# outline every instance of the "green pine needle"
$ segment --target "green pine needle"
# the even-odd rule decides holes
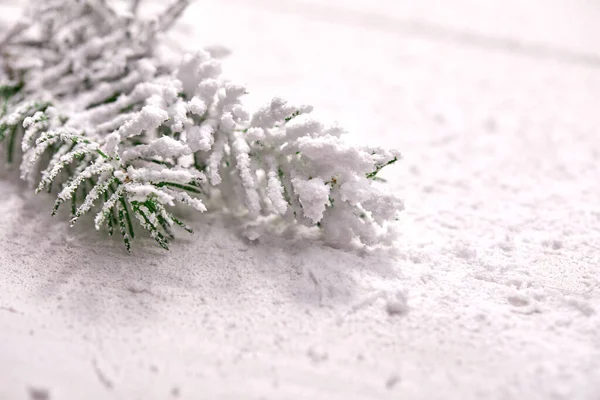
[[[393,164],[398,161],[398,157],[394,157],[394,158],[386,163],[381,165],[377,165],[375,171],[372,172],[367,174],[366,177],[369,179],[375,179],[377,174],[385,167]]]
[[[129,253],[131,249],[130,236],[127,230],[126,222],[126,218],[129,219],[129,216],[125,217],[125,210],[124,210],[122,205],[118,205],[118,219],[120,232],[123,238],[125,246]]]

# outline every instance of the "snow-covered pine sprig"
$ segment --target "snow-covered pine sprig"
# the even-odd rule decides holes
[[[390,244],[394,237],[392,223],[403,206],[401,200],[379,189],[373,182],[382,168],[400,159],[398,152],[377,148],[356,148],[345,143],[341,128],[325,125],[311,117],[310,106],[294,106],[277,97],[254,113],[247,110],[242,101],[246,88],[222,78],[220,63],[204,50],[185,55],[177,68],[162,58],[158,46],[162,32],[172,26],[189,1],[175,1],[159,18],[145,21],[136,15],[141,2],[132,0],[130,10],[118,12],[102,0],[49,0],[42,5],[33,2],[24,21],[1,42],[3,54],[0,93],[3,105],[0,121],[0,140],[6,143],[9,164],[21,156],[21,176],[42,191],[57,192],[54,214],[63,203],[70,202],[72,224],[88,212],[95,212],[96,229],[106,225],[109,233],[120,232],[128,249],[137,225],[146,230],[163,248],[167,248],[175,225],[191,232],[190,228],[173,215],[172,207],[180,202],[200,212],[215,207],[253,217],[278,215],[290,223],[320,227],[327,242],[344,246],[355,240],[365,245]]]

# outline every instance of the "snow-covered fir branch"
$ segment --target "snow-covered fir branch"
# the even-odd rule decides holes
[[[189,1],[175,1],[155,20],[143,20],[136,15],[143,2],[133,0],[126,11],[117,12],[103,0],[53,0],[31,3],[24,20],[0,42],[2,48],[0,141],[6,142],[7,162],[12,163],[21,157],[21,175],[39,190],[57,193],[54,214],[65,202],[71,206],[71,223],[93,211],[97,230],[106,225],[109,233],[120,232],[128,249],[137,227],[143,227],[162,247],[167,248],[175,226],[192,231],[172,213],[175,204],[184,204],[200,212],[216,207],[253,218],[277,215],[290,223],[318,227],[327,242],[343,246],[355,241],[365,245],[390,244],[394,238],[393,222],[403,207],[401,200],[374,185],[379,170],[401,159],[398,152],[379,148],[353,147],[344,141],[344,131],[336,126],[327,126],[311,117],[312,107],[293,105],[278,97],[253,113],[242,104],[246,88],[221,77],[221,63],[204,50],[185,55],[177,68],[162,60],[157,48],[162,32],[170,28]]]

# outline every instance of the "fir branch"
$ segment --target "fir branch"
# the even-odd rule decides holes
[[[327,126],[311,117],[312,106],[292,105],[278,97],[254,112],[247,111],[241,98],[247,94],[246,88],[222,78],[220,63],[203,50],[186,56],[175,70],[154,53],[160,32],[171,28],[188,4],[189,0],[177,0],[154,22],[141,19],[138,12],[143,2],[131,0],[130,13],[119,14],[104,0],[49,0],[52,4],[36,3],[32,5],[32,23],[43,33],[43,37],[32,37],[18,29],[3,42],[5,72],[0,78],[0,98],[3,102],[0,120],[0,141],[7,140],[7,162],[13,162],[21,151],[21,176],[42,190],[56,192],[57,197],[52,212],[54,216],[63,202],[71,202],[71,224],[96,209],[95,225],[98,230],[105,225],[110,236],[118,229],[129,252],[134,236],[134,220],[166,250],[174,235],[172,227],[176,225],[192,234],[192,228],[172,215],[172,208],[181,203],[203,213],[217,191],[225,202],[221,207],[253,217],[272,214],[280,216],[289,222],[319,228],[327,242],[343,246],[356,239],[365,245],[390,244],[395,236],[389,226],[403,206],[401,200],[382,191],[372,184],[382,169],[397,162],[401,154],[390,150],[352,147],[343,140],[343,131],[336,126]]]

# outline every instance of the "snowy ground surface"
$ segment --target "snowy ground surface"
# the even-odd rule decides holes
[[[392,0],[202,0],[187,13],[178,42],[186,46],[224,44],[234,51],[224,64],[227,75],[247,83],[257,102],[278,94],[309,102],[350,129],[353,140],[399,147],[406,159],[385,174],[390,188],[405,197],[407,209],[402,216],[402,236],[394,252],[366,254],[339,251],[312,241],[263,236],[258,243],[248,243],[230,228],[233,222],[206,215],[194,222],[197,234],[182,237],[167,254],[148,241],[138,243],[131,257],[117,240],[108,240],[84,225],[71,229],[48,216],[51,198],[35,197],[4,174],[0,182],[0,400],[145,399],[600,399],[600,40],[600,4],[592,0],[478,1],[472,0],[403,2]],[[2,19],[15,17],[5,10]]]

